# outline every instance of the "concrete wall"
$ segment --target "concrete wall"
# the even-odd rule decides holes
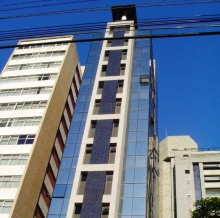
[[[204,176],[210,175],[219,177],[220,173],[220,169],[212,170],[203,169],[203,164],[206,163],[210,164],[215,163],[220,163],[220,152],[197,152],[197,144],[188,136],[176,136],[174,137],[168,137],[160,143],[160,168],[159,191],[159,217],[161,218],[174,217],[174,210],[177,218],[190,218],[190,212],[194,209],[193,205],[196,200],[195,185],[195,174],[193,168],[194,163],[198,164],[199,170],[199,179],[201,183],[201,196],[206,198],[206,188],[211,188],[216,189],[220,188],[220,182],[205,182]],[[196,186],[200,186],[197,180]]]
[[[178,150],[184,150],[184,148],[197,150],[197,144],[188,136],[170,136],[161,141],[159,146],[160,148],[160,152],[159,169],[160,173],[159,180],[159,217],[162,218],[173,217],[173,213],[174,207],[172,200],[174,194],[172,189],[173,177],[173,165],[171,162],[171,158],[175,157],[175,152]]]

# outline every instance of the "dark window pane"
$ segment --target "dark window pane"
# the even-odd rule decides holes
[[[18,145],[23,144],[25,143],[25,139],[19,139],[17,143]]]
[[[26,144],[32,144],[34,140],[35,139],[27,139],[25,143]]]

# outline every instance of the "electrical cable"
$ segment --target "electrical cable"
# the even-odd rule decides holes
[[[104,37],[98,38],[79,39],[75,40],[76,39],[71,40],[61,41],[56,41],[45,43],[36,43],[28,44],[16,45],[12,45],[0,46],[0,49],[12,48],[19,47],[27,46],[42,45],[53,44],[68,43],[91,42],[94,41],[115,40],[122,39],[140,39],[147,38],[151,39],[156,38],[167,38],[180,37],[199,36],[207,36],[216,35],[220,35],[220,31],[216,31],[212,32],[197,32],[181,33],[163,34],[153,34],[145,35],[133,36],[115,37],[108,37],[102,38]]]
[[[176,17],[178,18],[174,20],[174,18],[173,17],[163,18],[158,18],[153,20],[151,19],[142,19],[139,21],[137,26],[139,27],[147,24],[149,26],[157,25],[176,24],[192,23],[205,22],[218,22],[220,18],[220,14],[215,14],[217,15],[203,15],[191,17]],[[38,28],[27,29],[15,30],[3,31],[2,34],[4,35],[10,32],[14,34],[17,32],[26,31],[31,31],[35,32],[37,31],[41,31],[45,29],[47,31],[50,29],[69,28],[74,27],[75,29],[80,28],[86,28],[91,29],[91,27],[94,28],[102,28],[106,26],[106,22],[97,22],[95,23],[85,23],[69,25],[64,25],[54,26],[50,27],[50,26]],[[0,34],[1,36],[1,32]]]
[[[1,7],[5,7],[13,5],[18,5],[29,4],[33,3],[42,2],[55,1],[53,0],[38,0],[36,1],[30,1],[24,2],[20,2],[9,4],[0,4]]]
[[[51,4],[39,5],[34,6],[30,6],[18,8],[6,9],[0,10],[0,11],[4,12],[2,11],[12,11],[22,9],[22,10],[25,9],[37,8],[42,7],[52,6],[59,5],[74,4],[76,4],[84,2],[90,2],[99,1],[97,0],[79,0],[76,2],[77,1],[71,2],[55,3]]]
[[[51,15],[63,14],[70,13],[88,12],[104,10],[108,10],[111,9],[111,6],[105,6],[101,7],[91,8],[71,9],[58,11],[54,11],[37,13],[24,14],[18,15],[6,16],[0,17],[0,19],[4,19],[19,18],[36,16]],[[148,3],[136,4],[136,8],[148,7],[161,6],[166,6],[179,5],[198,4],[209,3],[213,3],[220,2],[220,0],[204,0],[204,1],[197,2],[199,1],[177,2],[179,1],[173,2],[161,3],[155,2],[157,3]],[[122,8],[125,6],[121,6]],[[131,7],[133,7],[132,5]],[[120,6],[119,7],[120,9]]]
[[[65,32],[65,34],[70,34],[79,35],[91,34],[95,33],[90,31],[102,30],[106,30],[106,23],[103,22],[103,26],[101,21],[99,25],[95,25],[95,23],[86,23],[86,25],[82,24],[74,25],[56,26],[50,27],[29,29],[9,31],[4,31],[0,33],[0,41],[21,39],[29,37],[30,38],[42,36],[50,36],[56,34],[56,35],[60,33],[64,34],[63,32]],[[212,18],[211,15],[206,15],[204,16],[200,16],[199,19],[186,18],[177,20],[169,19],[166,20],[163,18],[160,20],[157,19],[149,22],[142,22],[146,20],[146,19],[140,20],[142,21],[138,23],[138,28],[143,31],[143,27],[151,27],[150,29],[156,30],[161,29],[169,29],[169,24],[171,29],[179,28],[179,26],[175,27],[175,25],[182,25],[181,29],[186,28],[186,26],[182,26],[187,24],[190,25],[194,24],[194,28],[197,28],[196,23],[210,23],[210,26],[206,25],[206,27],[218,27],[220,20],[220,15],[215,15],[214,14]]]
[[[9,7],[13,5],[17,5],[15,6],[19,5],[30,4],[42,2],[44,3],[47,2],[52,2],[50,1],[54,2],[54,0],[37,0],[33,1],[20,2],[9,4],[0,4],[0,7],[8,7],[9,5]],[[217,0],[213,0],[211,1],[216,2],[216,1],[219,2]],[[171,2],[176,0],[170,0]],[[153,2],[149,2],[147,3],[151,3]],[[62,2],[63,4],[63,1]]]
[[[161,30],[177,30],[177,29],[182,31],[186,29],[193,28],[193,29],[198,28],[205,28],[203,27],[210,28],[219,28],[220,26],[220,24],[216,24],[214,25],[205,25],[185,26],[183,25],[175,27],[166,27],[148,28],[142,28],[138,30],[143,31],[147,31],[154,30],[152,31]],[[59,31],[53,31],[55,32],[50,32],[50,34],[46,33],[48,34],[42,33],[44,34],[29,34],[31,35],[26,34],[25,37],[23,35],[19,36],[15,37],[17,38],[11,37],[7,37],[7,41],[11,41],[16,40],[27,38],[35,38],[55,36],[64,35],[64,33],[63,31],[57,32]],[[84,36],[93,34],[102,33],[99,29],[99,32],[94,32],[95,30],[92,32],[86,32],[88,33],[83,32],[73,33],[73,32],[69,30],[70,31],[65,31],[65,35],[74,35],[75,37],[78,36]],[[3,36],[0,40],[1,42],[6,40]]]

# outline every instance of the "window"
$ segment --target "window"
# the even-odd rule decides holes
[[[108,61],[109,55],[110,55],[110,51],[108,50],[106,51],[105,52],[104,57],[104,61]]]
[[[220,195],[220,188],[208,188],[204,189],[206,190],[206,197],[219,197]]]
[[[206,170],[215,170],[220,169],[220,163],[203,163],[203,169]]]
[[[99,113],[101,102],[101,100],[100,99],[96,99],[95,102],[93,112],[94,115],[98,115]],[[121,103],[122,99],[116,99],[115,106],[115,114],[119,114],[121,109]]]
[[[127,50],[122,50],[122,60],[126,60],[127,58]]]
[[[149,83],[149,75],[141,75],[140,78],[140,83]]]
[[[6,103],[6,104],[4,103],[0,104],[0,111],[15,110],[21,110],[32,109],[36,109],[45,108],[47,103],[46,101],[37,101],[35,102],[29,102],[13,103]]]
[[[111,143],[110,145],[109,152],[109,156],[108,163],[111,164],[115,163],[116,148],[116,143]]]
[[[102,77],[106,76],[107,66],[108,65],[103,65],[101,71],[101,77]],[[121,64],[120,67],[120,75],[125,75],[125,64]]]
[[[116,99],[115,108],[115,114],[119,114],[121,110],[121,103],[122,99]]]
[[[102,204],[102,209],[101,218],[108,218],[109,216],[109,204]]]
[[[87,143],[86,148],[84,156],[84,160],[83,163],[85,164],[89,164],[90,162],[92,150],[92,144],[88,144]]]
[[[93,113],[95,115],[99,114],[100,105],[101,101],[102,100],[99,99],[95,100],[95,101]]]
[[[98,85],[97,95],[98,94],[102,94],[104,83],[104,81],[100,81]]]
[[[90,144],[88,144],[87,143],[85,152],[84,157],[83,164],[90,164],[90,162],[92,151],[92,146],[94,145]],[[113,163],[115,162],[116,147],[116,143],[111,143],[109,149],[109,154],[108,163],[112,164]]]
[[[85,190],[86,180],[87,182],[87,177],[88,173],[86,172],[82,172],[81,175],[81,177],[79,185],[77,194],[79,195],[83,195]]]
[[[117,137],[118,135],[118,134],[119,120],[114,120],[113,123],[112,133],[112,137]]]
[[[104,77],[106,75],[107,65],[103,65],[101,71],[101,77]]]
[[[185,174],[190,174],[190,170],[185,170]]]
[[[89,138],[94,138],[96,127],[97,122],[95,121],[91,121],[91,123],[89,133]]]
[[[126,32],[127,34],[130,30],[130,26],[128,25],[126,25]]]
[[[60,46],[64,45],[68,45],[68,43],[66,42],[62,43],[58,43],[50,44],[36,45],[27,46],[25,45],[17,48],[20,49],[25,49],[34,48],[47,47]]]
[[[29,64],[15,65],[11,65],[7,66],[5,71],[10,71],[21,70],[36,69],[44,68],[59,67],[61,65],[61,61],[57,61],[59,62],[51,62],[39,63]]]
[[[56,56],[60,56],[64,55],[65,51],[55,51],[53,52],[47,52],[41,53],[37,52],[39,53],[22,54],[18,55],[14,55],[12,58],[12,60],[25,59],[35,58],[44,57]]]
[[[124,84],[123,80],[119,80],[118,83],[118,89],[117,93],[122,93],[123,91],[123,82]]]
[[[14,154],[12,155],[0,155],[0,165],[25,165],[27,161],[28,157],[28,154]]]
[[[205,176],[204,178],[205,182],[220,182],[220,176],[214,175],[210,176]]]
[[[31,144],[33,143],[35,136],[36,135],[25,135],[15,136],[11,135],[13,136],[0,136],[0,145],[16,145]]]
[[[9,214],[13,203],[13,201],[4,200],[0,200],[0,214]]]
[[[107,40],[106,48],[107,47],[111,47],[112,41],[113,40]]]
[[[101,217],[99,218],[108,218],[109,216],[109,204],[107,203],[103,203],[102,206]],[[73,218],[80,218],[82,207],[82,203],[76,203],[75,205],[74,214]]]
[[[120,75],[125,75],[125,67],[126,65],[125,64],[121,64],[120,67]]]
[[[111,193],[112,186],[113,176],[113,172],[107,172],[106,176],[105,187],[104,194],[106,195],[110,195]]]
[[[124,46],[127,46],[128,44],[128,39],[125,39],[124,42]]]
[[[42,74],[30,76],[24,76],[8,77],[4,77],[0,79],[0,83],[4,83],[25,82],[34,81],[49,80],[53,80],[55,79],[57,74],[53,73],[55,74]]]
[[[33,88],[17,89],[1,90],[0,91],[0,97],[9,96],[26,95],[38,94],[42,94],[51,93],[49,92],[53,89],[50,87],[41,87],[37,88]]]
[[[21,179],[21,178],[20,174],[19,176],[15,175],[17,176],[0,176],[0,188],[17,188]]]
[[[59,67],[61,63],[60,61],[58,62],[51,62],[48,64],[48,68]]]
[[[106,174],[105,187],[104,194],[106,195],[110,195],[111,193],[112,186],[113,176],[113,172],[107,172]],[[79,195],[83,195],[85,190],[86,183],[88,175],[88,172],[83,172],[82,171],[81,176],[78,188],[77,194]]]
[[[108,40],[106,46],[107,47],[111,47],[112,45],[112,40]],[[127,46],[128,44],[128,39],[125,39],[123,45],[123,46]]]
[[[8,127],[25,126],[34,126],[39,125],[40,121],[41,121],[41,117],[32,117],[28,118],[29,117],[25,118],[20,118],[4,119],[0,119],[0,127]]]
[[[80,218],[81,211],[82,205],[83,204],[75,204],[75,209],[73,218]]]
[[[109,29],[109,34],[112,34],[114,30],[114,26],[110,26]]]

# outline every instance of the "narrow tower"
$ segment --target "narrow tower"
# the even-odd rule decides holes
[[[158,169],[158,154],[156,112],[156,91],[155,64],[153,59],[151,41],[147,38],[137,38],[142,35],[151,33],[138,31],[137,26],[136,10],[134,5],[112,7],[113,22],[108,22],[104,36],[108,40],[92,42],[89,54],[76,108],[71,125],[58,177],[49,212],[48,218],[56,217],[107,218],[119,217],[124,218],[146,217],[151,218],[156,217],[155,206],[156,200]],[[94,37],[104,37],[100,35]]]

